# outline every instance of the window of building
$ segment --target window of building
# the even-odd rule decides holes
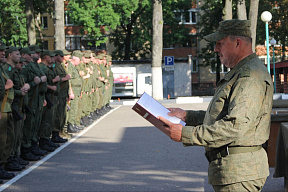
[[[70,12],[65,11],[65,16],[64,14],[65,18],[65,26],[71,26],[75,25],[75,23],[73,19],[70,14]]]
[[[49,48],[47,39],[46,41],[43,41],[43,49],[47,49],[48,51]]]
[[[46,16],[42,16],[41,19],[41,24],[43,28],[44,29],[48,29],[48,17]]]
[[[80,37],[66,37],[66,49],[69,50],[80,50],[81,46],[81,44]]]
[[[220,73],[226,73],[230,70],[222,64],[221,63],[221,68]],[[216,67],[217,63],[215,62],[214,64],[212,61],[211,66],[211,73],[216,73]]]
[[[188,61],[190,62],[191,66],[191,72],[193,73],[198,72],[198,63],[197,58],[192,58],[192,55],[188,55]]]
[[[197,10],[195,9],[190,9],[184,12],[185,11],[174,11],[174,16],[177,21],[179,21],[179,24],[196,24],[197,22]]]

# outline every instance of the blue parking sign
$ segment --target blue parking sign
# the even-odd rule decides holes
[[[166,56],[164,57],[165,65],[165,66],[170,65],[168,66],[174,65],[174,56]]]

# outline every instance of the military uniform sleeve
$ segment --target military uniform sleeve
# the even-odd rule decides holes
[[[206,111],[197,111],[187,110],[186,113],[186,119],[185,121],[187,125],[191,126],[195,126],[203,124],[203,120],[205,116]]]
[[[249,142],[245,136],[246,134],[250,136],[252,131],[256,132],[256,128],[259,123],[261,115],[269,113],[269,106],[266,107],[266,111],[260,110],[263,101],[269,91],[268,87],[270,86],[267,82],[248,77],[240,77],[232,86],[229,94],[223,92],[223,97],[219,96],[220,99],[226,99],[228,103],[227,114],[223,116],[223,118],[218,119],[211,125],[188,126],[183,126],[182,137],[182,143],[185,145],[195,145],[216,148],[233,143],[235,145],[261,145],[263,140],[256,137],[253,139],[249,138]],[[217,106],[216,104],[213,108],[213,105],[208,113],[212,113]]]

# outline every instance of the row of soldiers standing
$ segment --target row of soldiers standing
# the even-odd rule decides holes
[[[0,104],[1,108],[0,119],[0,184],[5,179],[12,179],[16,174],[7,171],[22,171],[29,163],[29,161],[38,161],[43,156],[59,147],[59,143],[63,143],[67,142],[71,133],[76,133],[93,123],[92,122],[111,109],[109,103],[112,94],[113,76],[111,69],[112,62],[111,57],[106,55],[105,52],[97,55],[89,50],[82,52],[79,49],[71,53],[65,50],[56,50],[52,52],[48,50],[41,50],[36,44],[25,48],[0,45]]]

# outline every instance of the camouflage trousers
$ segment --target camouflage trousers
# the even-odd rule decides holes
[[[0,120],[0,163],[5,163],[10,156],[13,148],[14,140],[14,133],[13,122],[13,118],[11,113],[2,113],[2,117]]]
[[[67,110],[67,105],[66,107],[67,103],[66,98],[58,98],[59,103],[58,104],[55,110],[56,110],[55,121],[55,125],[53,131],[57,131],[59,132],[63,130],[66,120]]]
[[[68,115],[68,119],[67,122],[72,124],[72,125],[76,124],[77,119],[76,121],[76,119],[78,111],[78,107],[80,99],[80,96],[75,96],[75,98],[74,99],[70,101],[70,110],[67,115]]]
[[[265,184],[266,178],[262,178],[262,179],[253,180],[249,181],[246,181],[235,183],[224,185],[212,185],[215,191],[216,192],[228,192],[232,191],[243,192],[247,191],[260,192]]]
[[[41,125],[41,129],[39,129],[39,131],[38,136],[43,139],[50,139],[51,134],[55,125],[54,121],[56,113],[55,112],[57,105],[55,105],[50,108],[46,105],[47,106],[43,107],[42,118]]]
[[[14,121],[13,120],[14,132],[14,142],[12,151],[11,156],[18,155],[18,153],[20,150],[21,144],[23,137],[23,133],[24,119],[20,119],[22,120]]]

